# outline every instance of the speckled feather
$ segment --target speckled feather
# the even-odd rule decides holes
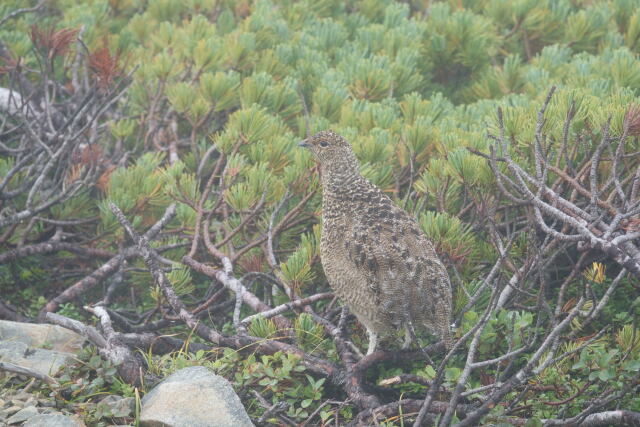
[[[444,339],[448,348],[451,344],[450,324],[452,300],[450,282],[446,269],[438,257],[432,244],[420,229],[415,219],[400,208],[378,188],[360,175],[357,159],[347,141],[335,132],[323,131],[305,141],[305,145],[314,153],[320,162],[322,188],[323,192],[321,258],[327,279],[336,293],[370,332],[381,335],[408,327],[418,330],[426,330]]]

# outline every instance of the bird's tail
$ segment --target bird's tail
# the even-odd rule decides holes
[[[450,317],[451,317],[449,309],[444,304],[436,307],[436,315],[438,327],[440,333],[440,337],[444,342],[446,349],[448,350],[452,348],[453,344],[452,332],[450,324]]]
[[[446,324],[442,331],[442,335],[441,338],[443,339],[445,346],[446,350],[450,350],[453,346],[453,340],[450,326]]]

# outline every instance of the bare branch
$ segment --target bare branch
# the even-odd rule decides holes
[[[48,375],[39,372],[29,368],[13,364],[14,363],[0,361],[0,369],[5,371],[15,373],[20,375],[24,375],[32,377],[44,382],[53,387],[58,387],[59,383],[53,378]]]

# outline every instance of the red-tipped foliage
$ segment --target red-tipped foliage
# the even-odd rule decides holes
[[[97,79],[99,87],[104,90],[105,89],[112,84],[115,78],[120,75],[121,71],[119,63],[120,58],[118,53],[112,54],[108,47],[106,40],[105,40],[102,47],[96,50],[89,55],[89,67],[94,73]]]
[[[48,60],[52,60],[57,56],[62,56],[68,52],[71,44],[75,41],[79,30],[77,29],[62,29],[57,31],[52,27],[45,29],[41,29],[34,25],[33,24],[30,35],[32,42],[36,47],[44,52]]]
[[[640,136],[640,105],[634,104],[629,107],[625,116],[625,122],[628,127],[628,131],[630,135],[636,136]]]
[[[22,64],[21,58],[17,58],[17,59],[13,56],[11,52],[7,51],[7,52],[4,56],[0,57],[0,74],[8,73],[14,71],[20,71]]]

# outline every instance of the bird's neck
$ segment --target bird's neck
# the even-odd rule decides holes
[[[326,197],[342,198],[347,197],[365,180],[360,173],[357,163],[353,164],[339,164],[335,163],[328,166],[321,166],[321,175],[323,194]]]

